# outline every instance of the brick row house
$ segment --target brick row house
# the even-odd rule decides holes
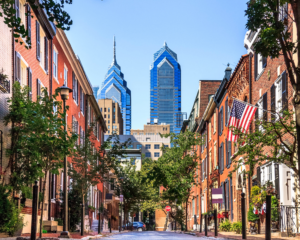
[[[228,140],[228,126],[231,108],[234,98],[257,106],[255,119],[271,119],[271,113],[265,113],[262,109],[270,111],[279,111],[286,106],[292,111],[292,102],[293,91],[283,57],[275,58],[265,58],[253,51],[253,44],[258,36],[258,32],[247,31],[244,41],[247,53],[241,57],[233,72],[229,65],[225,71],[225,75],[222,81],[214,81],[215,90],[206,86],[200,86],[189,119],[184,122],[181,131],[187,130],[200,133],[204,140],[204,145],[194,147],[200,160],[199,167],[196,172],[195,179],[196,185],[192,187],[187,209],[188,215],[187,229],[199,229],[201,213],[208,213],[215,208],[225,218],[233,222],[241,221],[241,193],[245,192],[247,212],[250,205],[250,195],[252,186],[259,184],[263,185],[270,180],[278,193],[277,197],[281,210],[281,220],[280,231],[287,232],[286,217],[287,207],[295,207],[296,193],[293,186],[295,182],[293,170],[284,164],[265,161],[261,166],[256,165],[252,176],[248,176],[243,173],[249,170],[249,165],[241,165],[235,172],[232,157],[237,150],[237,146]],[[223,188],[223,204],[212,204],[211,188]],[[260,233],[264,233],[265,227],[265,216],[260,216],[259,229]],[[251,124],[250,131],[255,131],[255,123]],[[270,154],[270,149],[264,148],[265,155]],[[291,213],[290,219],[295,219],[295,212]],[[286,142],[292,143],[294,139],[287,139]],[[237,156],[237,160],[244,156]]]
[[[63,85],[67,86],[73,90],[65,104],[70,107],[67,113],[67,126],[77,133],[82,137],[92,123],[94,123],[95,147],[100,147],[104,140],[104,134],[107,130],[107,128],[99,107],[93,93],[92,86],[87,76],[79,57],[75,54],[70,43],[65,34],[61,29],[57,29],[54,24],[48,21],[46,14],[43,9],[37,8],[33,8],[24,0],[16,0],[16,6],[17,14],[28,31],[31,38],[31,49],[26,49],[25,46],[15,42],[12,33],[8,27],[3,23],[3,19],[0,19],[0,48],[1,52],[0,61],[0,68],[8,77],[6,82],[0,81],[0,102],[1,106],[0,115],[1,120],[0,125],[0,144],[1,149],[0,170],[7,168],[8,160],[5,156],[5,149],[9,147],[10,143],[9,135],[9,126],[5,127],[3,123],[3,119],[8,112],[7,98],[12,97],[12,84],[17,81],[23,86],[27,85],[31,88],[30,97],[34,102],[41,93],[43,88],[47,88],[49,95],[54,94],[56,89]],[[62,217],[61,200],[60,192],[63,191],[63,170],[61,170],[59,175],[51,174],[47,180],[46,185],[46,190],[44,214],[45,230],[49,224],[48,231],[60,231],[61,227],[51,228],[49,221]],[[89,192],[87,205],[90,205],[98,209],[104,201],[105,193],[107,190],[102,182],[91,188]],[[30,233],[31,225],[31,204],[26,204],[22,211],[26,225],[23,228],[22,233]],[[87,223],[89,221],[91,227],[93,220],[97,218],[97,211],[89,213],[87,209],[86,214]],[[0,181],[9,181],[2,176]],[[32,17],[26,16],[26,12],[30,12]],[[72,159],[68,156],[67,160],[71,163]],[[69,185],[73,180],[69,179]],[[38,191],[42,191],[41,186]],[[14,197],[18,198],[19,194]]]

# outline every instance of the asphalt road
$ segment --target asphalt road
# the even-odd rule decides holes
[[[199,238],[191,235],[175,233],[167,232],[146,231],[145,231],[143,232],[131,232],[119,234],[104,238],[101,238],[101,240],[113,240],[113,239],[117,240],[121,239],[122,240],[144,240],[142,239],[149,240],[182,240],[180,239],[187,240],[201,240],[216,239],[214,238],[209,238],[203,237]]]

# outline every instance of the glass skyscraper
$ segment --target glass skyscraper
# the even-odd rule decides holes
[[[151,124],[157,123],[159,124],[163,123],[170,124],[170,131],[176,133],[180,133],[182,119],[181,108],[181,69],[180,65],[177,60],[177,54],[175,53],[164,42],[164,46],[158,51],[154,55],[154,59],[153,63],[150,68],[150,116]]]
[[[113,63],[109,66],[108,71],[102,84],[99,95],[97,87],[93,88],[95,94],[97,94],[96,99],[111,99],[119,103],[123,119],[123,135],[130,135],[131,125],[131,90],[127,87],[127,83],[124,78],[124,74],[121,71],[121,67],[117,64],[116,55],[116,43],[114,37],[113,53],[114,51],[113,58]]]

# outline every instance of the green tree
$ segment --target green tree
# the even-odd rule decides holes
[[[5,118],[5,124],[12,123],[11,134],[12,141],[11,148],[7,152],[9,156],[10,162],[9,166],[12,172],[10,179],[11,180],[8,184],[12,185],[14,190],[21,190],[25,187],[32,184],[35,180],[40,179],[42,188],[42,196],[40,200],[42,204],[40,236],[42,233],[42,222],[44,206],[46,180],[49,172],[57,174],[59,169],[63,166],[63,161],[65,156],[71,153],[77,136],[69,132],[64,130],[63,126],[66,124],[65,117],[65,112],[63,111],[61,102],[56,100],[57,95],[55,93],[51,98],[48,94],[47,89],[43,89],[42,94],[35,103],[28,96],[28,88],[22,89],[19,83],[15,83],[13,90],[13,96],[10,100],[9,114]]]
[[[166,137],[170,137],[170,141],[173,146],[172,148],[163,148],[163,154],[155,163],[149,176],[154,180],[154,186],[158,187],[164,187],[160,194],[161,201],[160,204],[163,210],[167,204],[175,207],[175,211],[170,212],[170,217],[175,218],[176,212],[180,218],[176,220],[183,223],[184,221],[183,217],[187,218],[187,213],[183,214],[180,210],[180,206],[185,203],[187,212],[187,205],[191,192],[191,186],[198,184],[195,180],[196,171],[199,167],[198,164],[199,158],[194,150],[195,150],[196,146],[201,146],[203,143],[203,139],[196,133],[186,131],[177,135],[173,133],[162,136]],[[186,218],[184,222],[187,222]]]
[[[296,117],[295,126],[296,130],[295,137],[297,142],[298,142],[296,150],[297,155],[300,156],[300,67],[299,69],[300,60],[299,41],[294,42],[291,34],[293,27],[296,31],[292,31],[296,34],[297,39],[300,39],[300,0],[249,0],[247,4],[247,9],[245,13],[248,18],[246,26],[249,30],[255,31],[259,31],[259,35],[255,44],[254,45],[254,51],[262,54],[262,56],[275,58],[281,55],[283,56],[287,69],[288,75],[294,91],[293,102]],[[300,171],[300,161],[298,161],[298,170],[294,171],[299,175]],[[286,108],[286,99],[283,99],[284,108]],[[288,3],[293,11],[291,12],[288,8]]]
[[[57,0],[59,1],[51,0],[38,0],[40,1],[32,0],[27,0],[32,9],[42,8],[46,13],[49,21],[55,24],[57,28],[61,28],[63,30],[69,30],[71,25],[72,25],[72,21],[68,13],[64,10],[65,4],[72,4],[73,0]],[[28,34],[28,31],[25,26],[21,21],[20,16],[17,16],[17,12],[14,6],[16,1],[14,0],[0,0],[0,9],[1,7],[0,16],[4,18],[4,22],[7,26],[13,30],[15,41],[19,43],[19,38],[21,37],[26,40],[26,42],[31,49],[31,40]],[[26,13],[26,17],[27,16],[32,13]],[[24,42],[20,41],[20,45]]]

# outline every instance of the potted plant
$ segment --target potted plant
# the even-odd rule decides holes
[[[251,234],[256,234],[258,233],[257,224],[256,222],[259,220],[259,215],[254,213],[253,211],[253,207],[251,204],[248,212],[248,220],[250,223],[250,230]]]
[[[88,207],[89,211],[94,212],[95,211],[95,207],[94,207],[90,205]]]

